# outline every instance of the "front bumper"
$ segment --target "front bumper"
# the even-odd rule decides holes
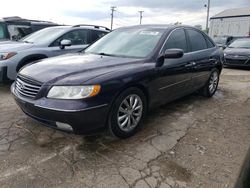
[[[237,58],[225,57],[225,60],[224,65],[229,66],[246,67],[250,67],[250,58]]]
[[[86,134],[90,133],[95,132],[105,127],[106,122],[108,114],[109,106],[108,104],[103,104],[95,105],[84,102],[84,108],[75,107],[77,108],[73,110],[71,101],[67,100],[55,100],[43,98],[38,100],[31,100],[18,95],[15,91],[14,84],[11,85],[11,91],[14,97],[16,102],[25,114],[38,121],[46,126],[61,130],[63,131],[70,132],[77,134]],[[72,129],[66,129],[61,127],[60,124],[66,125]],[[46,100],[50,102],[50,107],[47,103]],[[54,101],[54,105],[52,108],[51,105]],[[79,101],[79,103],[83,104],[83,101]],[[68,108],[70,105],[70,109]]]

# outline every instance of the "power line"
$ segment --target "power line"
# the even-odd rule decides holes
[[[111,31],[113,28],[113,23],[114,15],[114,11],[116,11],[115,8],[116,10],[116,6],[111,6]]]
[[[142,16],[144,15],[142,15],[144,11],[139,11],[140,17],[140,26],[142,23]]]

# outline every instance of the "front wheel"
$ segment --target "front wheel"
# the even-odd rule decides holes
[[[217,90],[219,82],[219,76],[220,74],[218,69],[214,69],[211,73],[209,78],[206,84],[201,90],[202,95],[206,97],[212,97],[215,93]]]
[[[140,90],[136,88],[129,88],[120,94],[114,103],[109,117],[109,130],[113,136],[120,138],[125,138],[129,137],[133,135],[137,132],[141,125],[142,120],[145,116],[146,108],[146,99],[144,93]]]

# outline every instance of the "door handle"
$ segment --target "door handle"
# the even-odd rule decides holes
[[[196,65],[196,62],[191,62],[189,63],[184,66],[188,68],[191,67],[192,67]]]

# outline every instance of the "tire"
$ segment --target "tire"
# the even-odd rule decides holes
[[[141,90],[134,87],[133,88],[129,88],[122,92],[117,98],[113,104],[109,117],[109,132],[110,132],[112,136],[120,138],[127,138],[133,136],[140,128],[142,124],[141,123],[145,117],[146,114],[147,102],[146,98],[144,94]]]
[[[208,97],[209,98],[213,96],[217,90],[219,82],[219,79],[220,73],[218,69],[213,69],[205,86],[201,89],[201,93],[204,97]]]

